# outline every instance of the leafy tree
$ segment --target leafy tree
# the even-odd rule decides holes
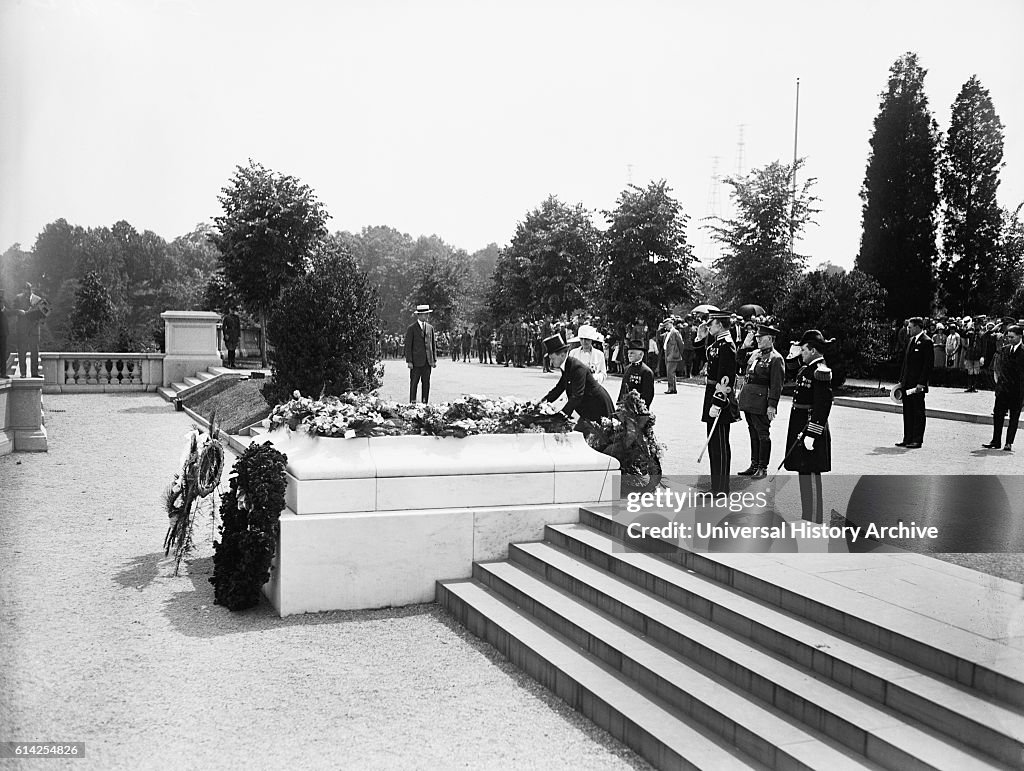
[[[733,189],[730,194],[736,214],[732,219],[712,218],[716,222],[707,226],[715,240],[723,246],[722,254],[712,265],[719,272],[721,297],[725,305],[735,307],[747,303],[758,303],[771,312],[788,285],[803,269],[807,258],[794,252],[792,242],[796,234],[801,233],[819,210],[813,207],[819,199],[809,193],[816,179],[806,179],[794,197],[792,188],[793,176],[805,163],[800,158],[795,167],[776,161],[743,177],[730,177],[725,180]]]
[[[412,263],[413,240],[409,235],[387,226],[363,227],[359,234],[339,233],[335,237],[341,240],[354,256],[372,284],[377,288],[381,299],[380,314],[386,329],[394,331],[404,330],[410,321],[410,311],[407,301],[416,277],[416,270]]]
[[[501,251],[496,243],[492,242],[484,248],[473,253],[469,256],[466,286],[465,307],[463,318],[473,324],[489,324],[494,323],[488,301],[488,294],[492,277]]]
[[[1008,313],[1019,319],[1024,318],[1024,223],[1020,217],[1024,204],[1020,204],[1012,213],[1006,209],[1001,210],[1003,224],[1001,240],[998,249],[997,275],[999,282],[996,287],[996,296],[1008,298],[1003,307],[998,309],[1000,313]]]
[[[250,311],[259,318],[263,329],[261,359],[266,364],[266,319],[283,289],[290,281],[303,274],[310,260],[327,236],[326,222],[328,215],[310,188],[294,177],[275,173],[250,159],[248,166],[237,166],[231,181],[219,198],[224,213],[214,219],[217,230],[209,237],[219,251],[224,272]]]
[[[78,226],[71,226],[65,219],[61,218],[54,222],[47,224],[37,237],[33,248],[35,275],[32,280],[39,284],[40,291],[50,299],[57,294],[65,280],[75,278],[77,263],[85,234],[84,229]]]
[[[848,375],[872,376],[876,368],[886,360],[888,332],[883,321],[885,317],[885,291],[875,279],[858,270],[841,273],[820,270],[800,275],[776,307],[776,314],[790,339],[797,339],[807,329],[819,329],[827,337],[836,337],[836,342],[827,353],[827,362],[835,372],[836,386],[841,385]]]
[[[570,206],[563,203],[555,196],[551,195],[536,209],[528,213],[525,219],[519,223],[508,249],[518,262],[526,265],[530,300],[529,307],[520,309],[522,313],[538,310],[556,315],[569,314],[585,305],[585,292],[593,283],[599,243],[599,233],[592,222],[589,212],[580,204]]]
[[[972,76],[963,86],[952,106],[951,126],[946,139],[940,177],[944,207],[942,237],[944,253],[940,268],[943,301],[950,311],[961,314],[987,311],[1008,297],[998,297],[996,291],[1000,277],[997,272],[997,256],[1002,223],[1002,215],[996,197],[1003,160],[1003,125],[995,111],[988,90],[983,87],[976,76]]]
[[[420,304],[429,304],[433,310],[433,325],[440,331],[450,331],[462,320],[462,301],[464,297],[468,275],[468,256],[464,250],[458,250],[449,254],[435,253],[420,260],[415,283],[406,301],[407,317],[414,306]]]
[[[505,248],[500,251],[492,274],[490,287],[487,293],[487,304],[494,319],[510,319],[523,316],[532,305],[532,289],[529,282],[529,266],[528,257]]]
[[[333,240],[312,260],[312,271],[295,279],[284,288],[269,317],[268,336],[275,349],[272,364],[273,380],[262,388],[267,403],[274,404],[287,400],[295,389],[312,397],[320,394],[339,395],[347,391],[369,391],[381,386],[383,371],[376,361],[376,348],[381,330],[378,308],[379,296],[352,256]]]
[[[600,249],[600,278],[595,298],[600,317],[614,328],[621,328],[639,317],[650,326],[656,324],[674,304],[691,301],[696,279],[692,249],[685,239],[688,219],[665,181],[652,182],[646,189],[631,185],[620,194],[615,210],[602,212],[609,224]]]
[[[96,272],[91,270],[83,279],[75,295],[75,303],[70,322],[70,335],[73,340],[80,341],[91,339],[99,335],[112,320],[114,308],[109,293]]]
[[[200,223],[191,232],[176,238],[167,246],[167,253],[171,268],[172,275],[160,284],[162,310],[170,308],[189,310],[206,309],[206,291],[210,282],[219,269],[219,259],[217,249],[208,241],[213,229],[211,224]]]
[[[880,108],[874,122],[874,132],[870,141],[871,149],[861,194],[863,204],[863,229],[856,267],[875,278],[887,292],[887,312],[892,318],[929,313],[935,290],[937,185],[936,178],[939,148],[938,127],[930,112],[923,82],[926,72],[919,64],[917,54],[907,52],[891,66],[887,90],[880,95]]]

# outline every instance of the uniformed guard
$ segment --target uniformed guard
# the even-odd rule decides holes
[[[730,332],[732,314],[721,312],[710,313],[707,341],[707,369],[706,386],[701,419],[706,423],[711,474],[711,488],[713,493],[729,493],[729,483],[731,456],[729,437],[731,423],[740,419],[735,392],[736,370],[736,348]]]
[[[783,464],[787,470],[799,472],[803,519],[823,524],[823,507],[821,473],[831,471],[831,438],[827,422],[832,404],[832,373],[823,356],[825,350],[834,340],[826,340],[818,329],[805,332],[791,356],[799,355],[803,363],[796,376],[796,383],[787,434],[787,455]]]
[[[757,347],[748,357],[745,371],[746,381],[738,396],[738,406],[746,418],[751,444],[751,463],[749,468],[738,474],[759,479],[767,476],[771,450],[770,426],[775,417],[783,386],[785,365],[783,357],[774,347],[775,339],[781,333],[776,328],[762,325],[756,329],[755,338]]]
[[[627,355],[630,362],[623,374],[620,385],[620,389],[616,403],[621,406],[627,394],[632,390],[637,391],[649,409],[654,397],[654,373],[643,361],[646,346],[643,340],[633,340],[628,343]]]

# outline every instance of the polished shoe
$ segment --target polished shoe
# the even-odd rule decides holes
[[[895,442],[895,446],[900,447],[907,447],[908,444],[911,444],[908,441],[904,440],[903,441],[896,443]]]
[[[992,443],[987,443],[980,445],[986,449],[999,449],[1000,447],[999,442],[990,442]]]
[[[670,394],[676,394],[679,392],[676,390],[668,390],[663,393],[667,395]]]
[[[761,468],[757,468],[751,476],[752,479],[765,479],[768,475],[768,469],[764,467],[759,467]]]
[[[1012,445],[1010,444],[1006,444],[1003,448],[1003,450],[1008,452],[1012,452]]]
[[[922,443],[915,442],[913,443],[908,443],[904,446],[908,449],[918,449],[922,447]]]
[[[752,464],[750,467],[743,471],[738,472],[738,476],[752,476],[756,474],[759,470],[758,466]]]

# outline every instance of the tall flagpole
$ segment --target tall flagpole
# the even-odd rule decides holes
[[[799,103],[800,81],[799,76],[796,81],[796,100],[794,130],[794,145],[792,175],[792,194],[791,207],[790,230],[790,240],[791,258],[795,256],[795,216],[796,194],[797,153],[798,145]]]

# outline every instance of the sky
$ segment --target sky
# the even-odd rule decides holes
[[[1000,203],[1011,208],[1024,201],[1023,0],[821,2],[817,0],[626,1],[341,0],[0,0],[0,252],[16,242],[29,249],[44,225],[61,217],[82,227],[108,226],[121,219],[170,240],[219,215],[218,195],[238,165],[252,159],[310,185],[331,215],[330,231],[386,224],[414,236],[435,234],[468,252],[511,240],[517,224],[549,195],[594,210],[597,225],[627,185],[666,179],[690,220],[688,239],[705,262],[716,256],[700,218],[729,214],[729,190],[722,178],[793,157],[797,78],[800,82],[798,148],[823,210],[796,245],[813,266],[826,260],[850,269],[859,246],[863,181],[873,123],[892,62],[908,50],[919,53],[931,110],[942,131],[948,130],[951,105],[964,82],[976,73],[1006,127]]]

